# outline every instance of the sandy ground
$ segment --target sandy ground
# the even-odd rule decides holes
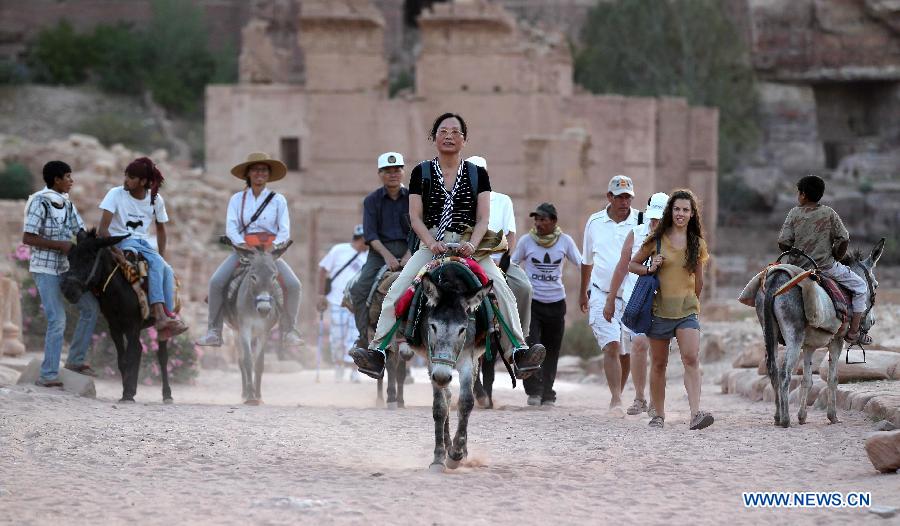
[[[175,386],[176,405],[162,406],[158,387],[139,386],[137,405],[119,405],[120,383],[98,381],[98,399],[84,399],[31,386],[0,388],[0,523],[7,524],[450,524],[751,524],[766,521],[797,524],[850,523],[890,523],[862,509],[744,509],[740,494],[745,491],[870,491],[875,505],[900,506],[900,475],[878,475],[866,458],[861,442],[874,425],[859,413],[841,412],[842,424],[829,426],[822,411],[811,410],[809,425],[784,430],[773,427],[771,405],[722,394],[706,373],[702,405],[716,414],[716,424],[698,433],[687,429],[687,402],[680,379],[669,380],[666,429],[648,429],[646,416],[614,418],[606,413],[609,396],[606,386],[559,382],[557,408],[524,408],[524,393],[499,376],[494,396],[499,409],[474,411],[470,423],[470,456],[463,468],[441,474],[427,471],[434,447],[430,389],[423,370],[415,369],[416,384],[407,387],[407,409],[392,411],[374,408],[374,382],[335,383],[330,371],[324,371],[318,384],[312,371],[264,377],[264,407],[239,405],[239,374],[204,370],[196,386]]]

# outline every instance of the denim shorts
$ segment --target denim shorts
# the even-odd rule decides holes
[[[647,337],[653,339],[670,339],[674,337],[677,329],[695,329],[700,330],[699,318],[697,314],[692,314],[685,317],[676,319],[662,318],[654,316],[652,319],[651,326],[647,333]]]

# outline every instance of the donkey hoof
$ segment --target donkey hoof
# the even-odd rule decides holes
[[[132,404],[136,403],[134,399],[135,398],[124,398],[124,397],[119,400],[119,403],[128,404]]]
[[[405,403],[402,401],[398,401],[397,404],[397,408],[405,408]]]
[[[385,401],[382,399],[377,399],[376,402],[376,407],[379,408],[384,408],[385,406]]]
[[[430,465],[428,469],[430,473],[443,473],[445,469],[444,463],[440,463],[436,462]]]
[[[398,407],[398,403],[396,402],[388,402],[386,406],[387,409],[392,410],[396,410]]]
[[[829,423],[832,424],[838,424],[842,422],[836,417],[832,418],[829,418]]]
[[[448,457],[446,464],[447,469],[454,469],[454,470],[458,468],[460,464],[460,460],[453,459],[452,457]]]
[[[263,403],[262,400],[254,399],[249,399],[244,402],[245,405],[255,406],[259,406]]]
[[[174,399],[170,397],[163,399],[163,403],[166,405],[170,405],[174,404]]]

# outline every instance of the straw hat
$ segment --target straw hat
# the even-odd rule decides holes
[[[236,177],[242,180],[245,180],[246,170],[250,165],[257,164],[265,164],[269,166],[271,173],[268,182],[273,182],[284,178],[287,172],[287,168],[285,164],[279,160],[271,158],[267,153],[257,152],[253,152],[248,155],[246,161],[235,166],[231,169],[231,173]]]

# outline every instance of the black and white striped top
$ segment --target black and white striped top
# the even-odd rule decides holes
[[[445,194],[440,187],[443,182],[437,162],[432,159],[429,182],[423,186],[421,165],[417,165],[413,170],[410,177],[409,193],[421,195],[423,207],[423,221],[429,229],[439,226],[443,207]],[[461,233],[465,231],[467,227],[474,227],[476,220],[477,199],[472,190],[468,170],[469,163],[465,163],[459,179],[453,206],[452,219],[447,231]],[[489,176],[485,169],[478,167],[478,194],[491,191]]]

